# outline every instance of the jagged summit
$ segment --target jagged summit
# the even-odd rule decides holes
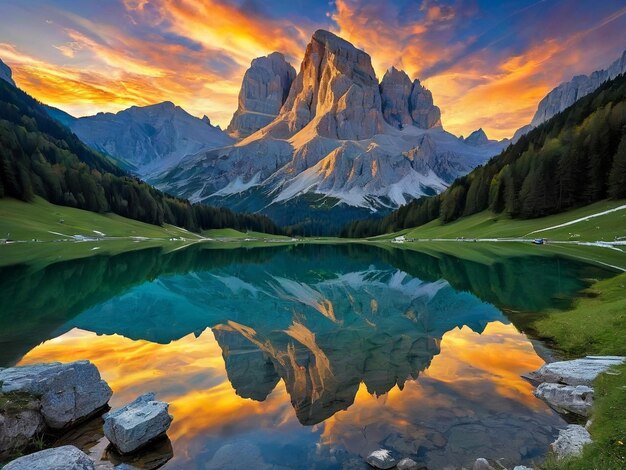
[[[476,146],[484,145],[489,143],[489,140],[486,134],[482,128],[480,128],[472,133],[463,141],[469,145]]]
[[[434,105],[431,92],[422,86],[419,80],[411,81],[409,77],[404,71],[391,67],[385,74],[380,85],[380,90],[382,101],[382,109],[385,120],[391,125],[401,129],[406,126],[413,125],[425,129],[436,127],[441,127],[441,113],[439,108]]]
[[[279,115],[267,128],[260,130],[265,135],[270,135],[277,138],[289,138],[306,127],[310,133],[334,139],[347,140],[359,140],[369,138],[383,130],[384,126],[378,82],[368,54],[328,31],[319,30],[314,33],[305,53],[301,66]]]
[[[238,107],[227,129],[228,134],[236,138],[244,138],[264,127],[271,122],[279,113],[287,97],[296,73],[295,69],[287,62],[282,53],[274,52],[267,56],[254,59],[244,75],[238,101]]]
[[[0,59],[0,79],[5,81],[12,85],[12,86],[16,86],[16,85],[12,77],[12,72],[11,68],[7,65]]]

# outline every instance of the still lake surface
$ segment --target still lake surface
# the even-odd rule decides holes
[[[526,335],[520,332],[529,313],[566,306],[590,281],[612,275],[609,271],[573,260],[544,256],[477,257],[471,262],[448,255],[362,246],[299,246],[222,250],[193,247],[167,254],[155,249],[62,262],[43,267],[19,266],[0,268],[0,366],[56,361],[91,359],[114,390],[111,407],[121,406],[142,393],[155,390],[158,399],[169,402],[174,420],[166,439],[132,461],[141,468],[201,469],[249,468],[262,469],[362,469],[364,457],[382,446],[398,457],[410,457],[433,468],[471,466],[477,457],[499,458],[504,465],[528,463],[541,458],[565,421],[532,394],[533,387],[519,376],[544,364]],[[59,439],[59,443],[75,443],[96,458],[120,462],[120,457],[107,451],[98,418]]]

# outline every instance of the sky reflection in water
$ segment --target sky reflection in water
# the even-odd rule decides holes
[[[381,446],[392,450],[398,457],[410,456],[437,469],[449,464],[469,466],[477,457],[502,458],[504,463],[527,463],[542,456],[562,420],[532,395],[532,387],[519,376],[543,364],[530,343],[498,309],[472,294],[455,289],[444,279],[424,281],[405,263],[412,275],[370,252],[322,251],[322,257],[305,256],[307,251],[278,251],[265,261],[248,263],[238,260],[180,274],[163,274],[127,289],[65,321],[50,334],[53,338],[31,349],[19,363],[91,359],[114,390],[111,406],[123,405],[146,391],[156,391],[158,398],[169,402],[174,421],[169,433],[174,455],[165,468],[232,468],[235,461],[243,468],[364,468],[362,457]],[[582,268],[565,263],[557,271],[567,278],[546,295],[560,298],[579,289]],[[545,259],[527,260],[523,270],[539,269],[550,278]],[[450,279],[459,284],[461,270],[476,274],[478,267],[458,266]],[[492,296],[505,296],[506,286]],[[423,271],[424,277],[433,276],[432,270]],[[488,267],[506,272],[504,266]]]

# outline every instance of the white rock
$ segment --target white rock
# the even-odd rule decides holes
[[[474,463],[472,469],[473,470],[495,470],[489,463],[486,459],[482,458],[478,458]]]
[[[568,361],[555,362],[544,365],[538,370],[529,374],[530,378],[539,382],[562,383],[569,385],[586,385],[591,386],[596,378],[602,373],[612,367],[623,363],[625,358],[618,356],[588,356],[584,358]]]
[[[375,468],[379,469],[384,470],[392,468],[396,465],[397,461],[392,457],[390,451],[385,449],[380,449],[373,452],[368,456],[366,460],[368,464]]]
[[[4,467],[3,470],[95,470],[94,462],[91,458],[74,446],[69,445],[61,447],[48,449],[21,457],[11,462]]]
[[[130,453],[148,444],[167,432],[173,418],[168,413],[168,403],[156,401],[154,393],[148,393],[141,396],[131,403],[121,408],[112,411],[104,415],[104,433],[107,438],[122,454]]]
[[[533,470],[533,468],[524,466],[522,465],[518,465],[520,466],[515,466],[513,470]]]
[[[593,403],[593,399],[594,393],[593,388],[585,385],[578,385],[576,386],[550,383],[541,383],[534,392],[535,396],[543,400],[558,411],[562,413],[569,412],[577,414],[584,417],[589,416]]]
[[[90,416],[105,406],[112,395],[112,391],[106,382],[101,379],[98,369],[90,361],[78,361],[70,363],[58,363],[38,364],[4,369],[0,371],[1,392],[20,392],[27,393],[40,398],[41,405],[40,410],[47,425],[54,429],[61,429]]]
[[[551,448],[557,457],[557,459],[573,456],[577,456],[581,454],[583,450],[583,446],[592,442],[590,434],[583,426],[577,425],[570,425],[560,431],[557,439],[551,444]]]

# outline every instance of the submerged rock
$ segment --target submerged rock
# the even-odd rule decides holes
[[[495,470],[489,463],[485,458],[478,458],[473,465],[472,470]]]
[[[403,458],[403,459],[399,461],[396,468],[399,470],[420,470],[426,468],[424,465],[419,464],[411,459],[409,458]]]
[[[564,413],[571,412],[586,417],[590,414],[593,403],[593,399],[594,393],[593,388],[585,385],[574,386],[550,383],[543,383],[534,391],[534,395],[543,400],[559,412]]]
[[[47,426],[54,429],[61,429],[80,421],[92,415],[105,406],[112,395],[112,391],[106,382],[101,379],[98,369],[90,361],[79,361],[65,364],[59,363],[38,364],[4,369],[0,371],[0,393],[24,393],[40,399],[40,412],[44,419]]]
[[[375,468],[379,469],[384,470],[392,468],[396,465],[397,461],[391,456],[391,451],[384,449],[380,449],[373,452],[368,456],[366,460],[368,464]]]
[[[569,385],[584,385],[591,386],[594,381],[601,373],[606,372],[609,368],[623,363],[626,358],[619,356],[588,356],[584,358],[568,361],[555,362],[544,365],[540,369],[529,374],[529,378],[538,382],[561,383]]]
[[[18,458],[2,468],[5,470],[95,470],[94,462],[90,457],[74,446],[69,445],[56,448],[48,449]]]
[[[104,416],[104,431],[105,435],[117,450],[124,454],[131,453],[148,444],[165,434],[173,419],[168,413],[168,403],[156,401],[154,393],[148,393],[141,396],[131,403],[123,407],[108,413]]]
[[[582,453],[584,445],[588,444],[592,442],[590,434],[583,426],[577,425],[570,425],[560,431],[557,439],[550,445],[558,460],[559,459],[572,456],[578,456]]]

